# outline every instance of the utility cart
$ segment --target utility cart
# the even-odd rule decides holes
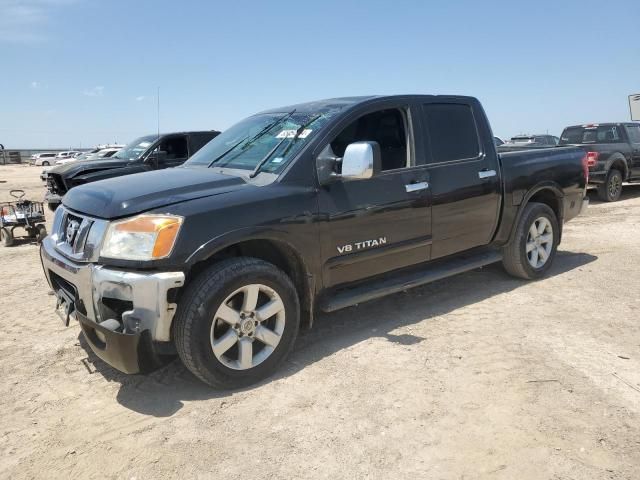
[[[18,200],[13,202],[0,202],[0,237],[1,241],[4,246],[12,246],[15,241],[15,228],[21,228],[25,230],[29,238],[34,239],[39,243],[46,237],[47,233],[45,223],[44,206],[42,202],[30,201],[23,198],[26,193],[22,190],[10,190],[10,195]]]

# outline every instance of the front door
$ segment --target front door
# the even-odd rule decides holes
[[[627,131],[632,152],[631,153],[632,157],[630,177],[637,179],[640,178],[640,125],[626,125],[626,129]]]
[[[426,148],[430,153],[428,159],[432,197],[432,233],[433,241],[431,255],[433,259],[452,254],[490,243],[497,225],[501,201],[500,171],[496,152],[484,113],[479,103],[452,100],[445,102],[436,99],[423,105],[423,128]],[[487,138],[486,144],[481,143],[480,138]]]
[[[417,154],[414,147],[410,108],[406,106],[395,108],[386,108],[366,113],[348,122],[325,148],[338,158],[342,157],[348,144],[358,141],[376,141],[381,147],[381,168],[371,179],[346,181],[338,179],[321,187],[319,193],[319,211],[325,220],[321,227],[321,243],[323,264],[323,283],[328,287],[350,282],[429,260],[430,252],[431,214],[428,172],[422,161],[416,161]]]

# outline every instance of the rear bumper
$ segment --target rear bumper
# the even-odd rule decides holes
[[[183,272],[165,272],[143,273],[109,269],[101,265],[73,262],[58,252],[51,237],[46,237],[41,246],[40,253],[45,275],[52,289],[57,292],[61,290],[73,301],[72,316],[79,321],[85,337],[96,355],[114,367],[126,373],[135,373],[147,371],[158,365],[158,358],[154,350],[154,342],[169,342],[171,335],[171,325],[177,305],[168,300],[169,290],[182,287],[185,279]],[[115,319],[118,323],[114,329],[113,322],[103,323]]]
[[[604,171],[590,171],[589,174],[589,184],[593,184],[596,185],[605,183],[607,175],[607,171],[602,170]]]

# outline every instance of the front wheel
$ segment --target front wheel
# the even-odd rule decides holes
[[[187,368],[200,379],[209,385],[220,388],[236,388],[254,383],[271,375],[291,351],[299,329],[299,302],[295,288],[287,275],[270,263],[255,258],[233,258],[214,265],[199,275],[191,284],[180,301],[174,324],[174,337],[178,354]]]
[[[542,277],[550,267],[554,259],[559,241],[559,229],[557,217],[551,208],[545,204],[537,203],[531,203],[526,205],[517,225],[515,235],[503,250],[503,266],[508,273],[519,278],[534,279]]]
[[[619,200],[622,190],[622,183],[623,181],[622,174],[619,170],[611,169],[607,175],[605,183],[598,185],[597,191],[599,199],[606,202],[613,202]]]
[[[59,207],[60,203],[58,202],[48,202],[47,205],[50,211],[55,212],[58,207]]]

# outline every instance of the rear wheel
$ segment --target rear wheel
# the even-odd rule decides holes
[[[14,243],[14,238],[13,234],[11,230],[4,227],[0,229],[0,239],[2,243],[5,247],[9,247],[13,245]]]
[[[531,203],[526,205],[518,224],[514,236],[503,252],[503,266],[508,273],[519,278],[534,279],[543,276],[550,267],[555,256],[559,239],[559,228],[556,216],[552,209],[545,204],[537,203]]]
[[[598,185],[597,190],[599,199],[606,202],[613,202],[619,200],[622,190],[622,181],[623,183],[622,173],[616,169],[611,169],[608,173],[605,183]]]
[[[274,265],[258,259],[248,258],[235,258],[220,262],[199,275],[187,289],[180,302],[174,323],[174,335],[177,351],[185,366],[200,379],[211,386],[225,388],[235,388],[254,383],[272,374],[292,349],[299,329],[299,303],[296,291],[290,279]]]
[[[47,161],[43,161],[42,164],[44,166],[50,166],[50,163]]]

